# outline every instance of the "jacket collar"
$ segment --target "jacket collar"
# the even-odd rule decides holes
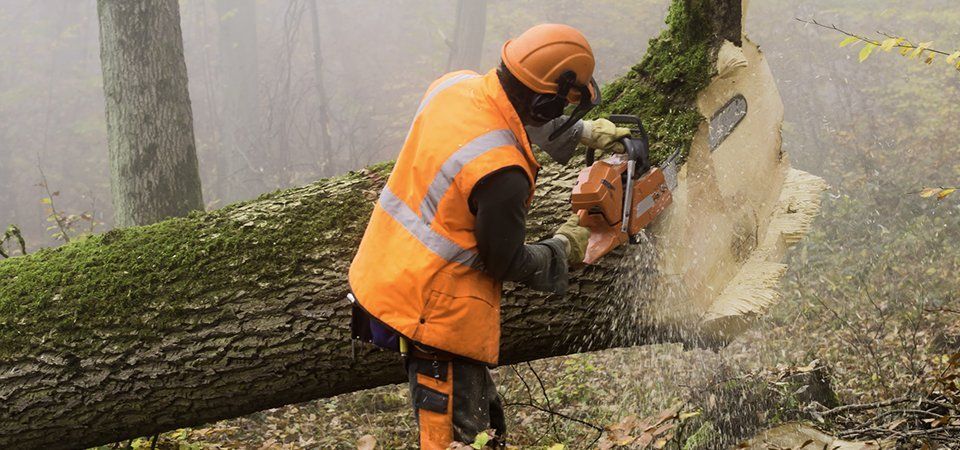
[[[489,101],[495,105],[503,117],[505,121],[521,146],[527,159],[530,161],[535,171],[541,168],[533,153],[530,142],[525,129],[517,113],[500,83],[495,69],[492,69],[483,76],[484,82],[484,91]]]

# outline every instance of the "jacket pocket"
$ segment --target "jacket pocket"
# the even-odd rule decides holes
[[[466,301],[477,301],[484,302],[488,307],[499,309],[500,284],[493,281],[481,273],[471,273],[457,276],[446,271],[441,271],[436,274],[431,287],[430,299],[432,304],[442,303],[446,300],[452,299]]]

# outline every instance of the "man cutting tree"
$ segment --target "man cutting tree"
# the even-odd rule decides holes
[[[525,244],[525,217],[535,190],[539,165],[531,149],[531,140],[559,162],[566,164],[578,143],[602,150],[617,150],[618,141],[631,133],[607,120],[580,120],[601,100],[600,90],[593,78],[595,61],[591,47],[579,31],[566,25],[546,24],[533,27],[502,46],[500,67],[481,75],[466,70],[447,74],[430,85],[420,104],[403,147],[377,203],[348,275],[354,307],[353,336],[404,354],[422,449],[444,449],[453,441],[472,442],[477,434],[492,427],[501,439],[505,432],[503,410],[488,368],[497,365],[499,355],[501,282],[513,281],[541,291],[565,294],[569,267],[582,262],[590,232],[572,215],[553,237],[533,244]],[[577,105],[569,117],[562,114],[569,104]]]

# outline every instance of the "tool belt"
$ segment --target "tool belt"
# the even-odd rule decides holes
[[[351,315],[351,335],[352,339],[370,343],[382,348],[393,351],[400,351],[400,335],[388,326],[365,311],[356,300],[354,295],[351,293],[346,297],[351,303],[352,308]]]
[[[454,359],[454,355],[441,351],[420,345],[421,344],[411,343],[410,347],[409,356],[419,359],[433,361],[438,361],[442,362],[447,361],[451,361]]]
[[[355,340],[371,343],[381,348],[423,360],[438,361],[450,361],[454,359],[454,355],[414,342],[404,337],[385,324],[374,317],[362,308],[351,293],[347,297],[352,306],[351,317],[351,337]]]

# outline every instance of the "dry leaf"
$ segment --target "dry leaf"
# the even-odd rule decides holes
[[[929,188],[925,188],[919,193],[920,197],[925,198],[929,198],[937,194],[942,190],[938,188],[931,188],[927,187]]]
[[[369,434],[366,434],[358,439],[357,444],[357,450],[374,450],[377,445],[377,441],[375,437]]]
[[[892,431],[899,427],[901,425],[906,422],[906,419],[900,419],[893,422],[886,427],[888,430]]]

